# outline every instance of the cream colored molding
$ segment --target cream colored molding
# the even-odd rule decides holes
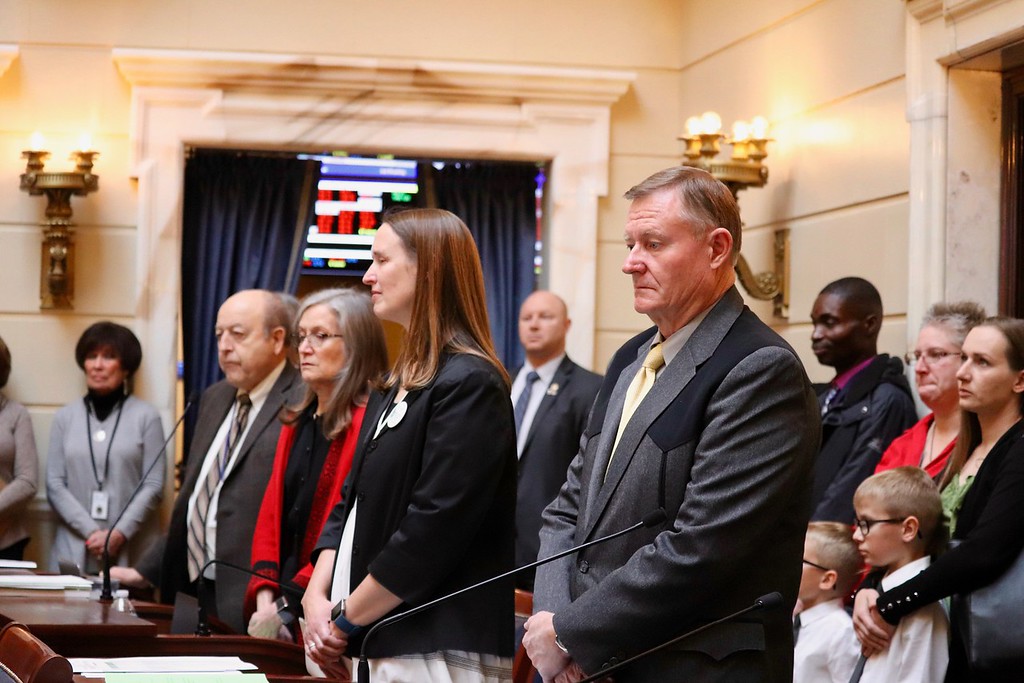
[[[1007,0],[907,0],[907,12],[918,21],[924,23],[942,17],[948,22],[953,22],[977,14],[981,14],[998,5],[1003,4]]]
[[[954,22],[975,15],[983,14],[992,8],[1003,3],[1007,0],[945,0],[943,4],[943,12],[947,22]]]
[[[967,93],[964,82],[951,94],[949,68],[970,58],[1017,42],[1024,34],[1021,17],[1022,0],[911,0],[906,3],[907,118],[911,129],[910,153],[908,282],[907,327],[910,342],[927,307],[936,300],[972,298],[994,311],[998,296],[997,265],[991,255],[998,252],[999,203],[977,201],[969,206],[978,209],[964,218],[965,204],[974,195],[964,195],[959,185],[964,174],[973,178],[979,175],[971,170],[998,167],[998,141],[991,138],[999,133],[991,126],[978,126],[971,116],[985,115],[984,111],[972,113],[972,106],[985,111],[986,102],[979,92]],[[959,103],[956,117],[949,114],[951,97]],[[964,234],[973,235],[969,245],[963,241]],[[955,140],[958,147],[951,151],[950,140]],[[961,211],[949,211],[952,205]]]
[[[942,16],[944,9],[944,0],[907,0],[906,4],[908,13],[918,21],[923,23]]]
[[[467,101],[498,100],[581,102],[610,105],[621,97],[636,78],[633,72],[571,68],[559,68],[512,64],[475,63],[429,60],[347,57],[241,52],[210,52],[116,48],[112,51],[114,62],[131,85],[196,88],[213,87],[234,91],[275,89],[284,92],[360,93],[371,92],[378,96],[454,97]]]
[[[2,77],[19,54],[19,49],[16,45],[8,44],[0,44],[0,77]]]
[[[567,340],[567,352],[582,365],[593,365],[598,199],[608,194],[610,107],[627,89],[636,76],[627,72],[461,63],[253,54],[140,50],[115,48],[112,59],[132,86],[131,132],[131,174],[138,180],[138,242],[137,281],[142,284],[136,312],[137,328],[148,356],[158,360],[141,368],[150,394],[173,406],[174,382],[166,368],[173,367],[180,274],[180,239],[185,147],[191,145],[285,149],[344,149],[351,152],[388,151],[396,154],[550,160],[547,286],[565,299],[575,319]]]

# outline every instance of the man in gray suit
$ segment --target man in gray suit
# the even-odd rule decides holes
[[[814,392],[794,351],[745,307],[735,287],[733,267],[740,248],[741,224],[736,201],[726,187],[704,171],[681,166],[655,174],[625,194],[632,202],[624,232],[628,253],[622,270],[632,277],[635,309],[651,318],[655,326],[630,340],[613,357],[566,483],[543,515],[541,558],[628,527],[660,507],[668,517],[659,528],[644,528],[537,569],[533,613],[523,642],[544,680],[570,681],[601,670],[750,605],[761,595],[780,590],[785,604],[718,625],[615,672],[616,682],[673,680],[716,681],[790,680],[792,673],[792,611],[801,572],[801,553],[808,519],[813,459],[818,447],[820,425]]]
[[[178,591],[195,595],[199,569],[210,559],[221,559],[244,566],[248,566],[256,520],[270,475],[281,424],[277,418],[282,406],[300,400],[303,386],[295,368],[286,360],[296,303],[291,297],[263,290],[244,290],[229,297],[219,308],[215,332],[218,340],[218,360],[226,378],[205,390],[198,405],[198,419],[189,453],[183,483],[177,497],[166,536],[153,543],[134,568],[113,568],[110,576],[129,586],[159,585],[161,601],[172,604]],[[242,602],[250,576],[216,564],[205,571],[203,605],[239,633],[246,633]]]

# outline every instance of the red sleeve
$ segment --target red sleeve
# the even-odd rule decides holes
[[[350,471],[362,422],[365,412],[365,406],[355,406],[352,411],[351,425],[332,442],[316,491],[302,546],[302,553],[307,560],[291,580],[303,588],[307,586],[314,567],[309,561],[317,541],[332,510],[342,499],[341,489]]]
[[[258,516],[253,539],[251,564],[252,570],[275,580],[279,580],[279,570],[281,515],[285,471],[296,433],[294,425],[283,425],[276,448],[272,472],[265,492]],[[244,603],[244,615],[247,620],[255,610],[256,604],[255,600],[257,592],[264,587],[272,588],[276,593],[278,589],[275,584],[252,577],[247,588]]]
[[[928,429],[933,416],[929,414],[892,441],[883,454],[875,470],[875,474],[902,466],[919,466],[924,448]]]

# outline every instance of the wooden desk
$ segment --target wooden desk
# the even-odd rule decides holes
[[[236,635],[216,635],[205,637],[160,634],[157,625],[145,619],[115,611],[107,604],[81,597],[65,597],[62,593],[55,595],[43,592],[24,592],[4,591],[0,596],[0,625],[13,621],[21,622],[56,652],[66,657],[105,657],[186,655],[201,656],[226,655],[237,656],[253,664],[265,674],[279,676],[304,676],[306,672],[302,649],[295,644]],[[144,613],[147,606],[141,604]]]

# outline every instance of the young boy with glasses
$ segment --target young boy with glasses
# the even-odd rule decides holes
[[[937,485],[921,468],[908,466],[885,471],[868,478],[857,489],[854,496],[856,518],[853,539],[866,563],[884,573],[878,590],[883,593],[907,581],[928,567],[942,537],[942,507]],[[942,681],[948,664],[948,616],[940,603],[932,603],[902,619],[887,649],[865,660],[860,682],[917,681]]]
[[[836,522],[812,522],[808,526],[804,547],[802,572],[798,595],[800,612],[794,617],[794,683],[848,683],[859,655],[859,646],[853,631],[851,618],[843,608],[842,599],[852,588],[863,565],[856,546],[851,537],[848,525]]]

